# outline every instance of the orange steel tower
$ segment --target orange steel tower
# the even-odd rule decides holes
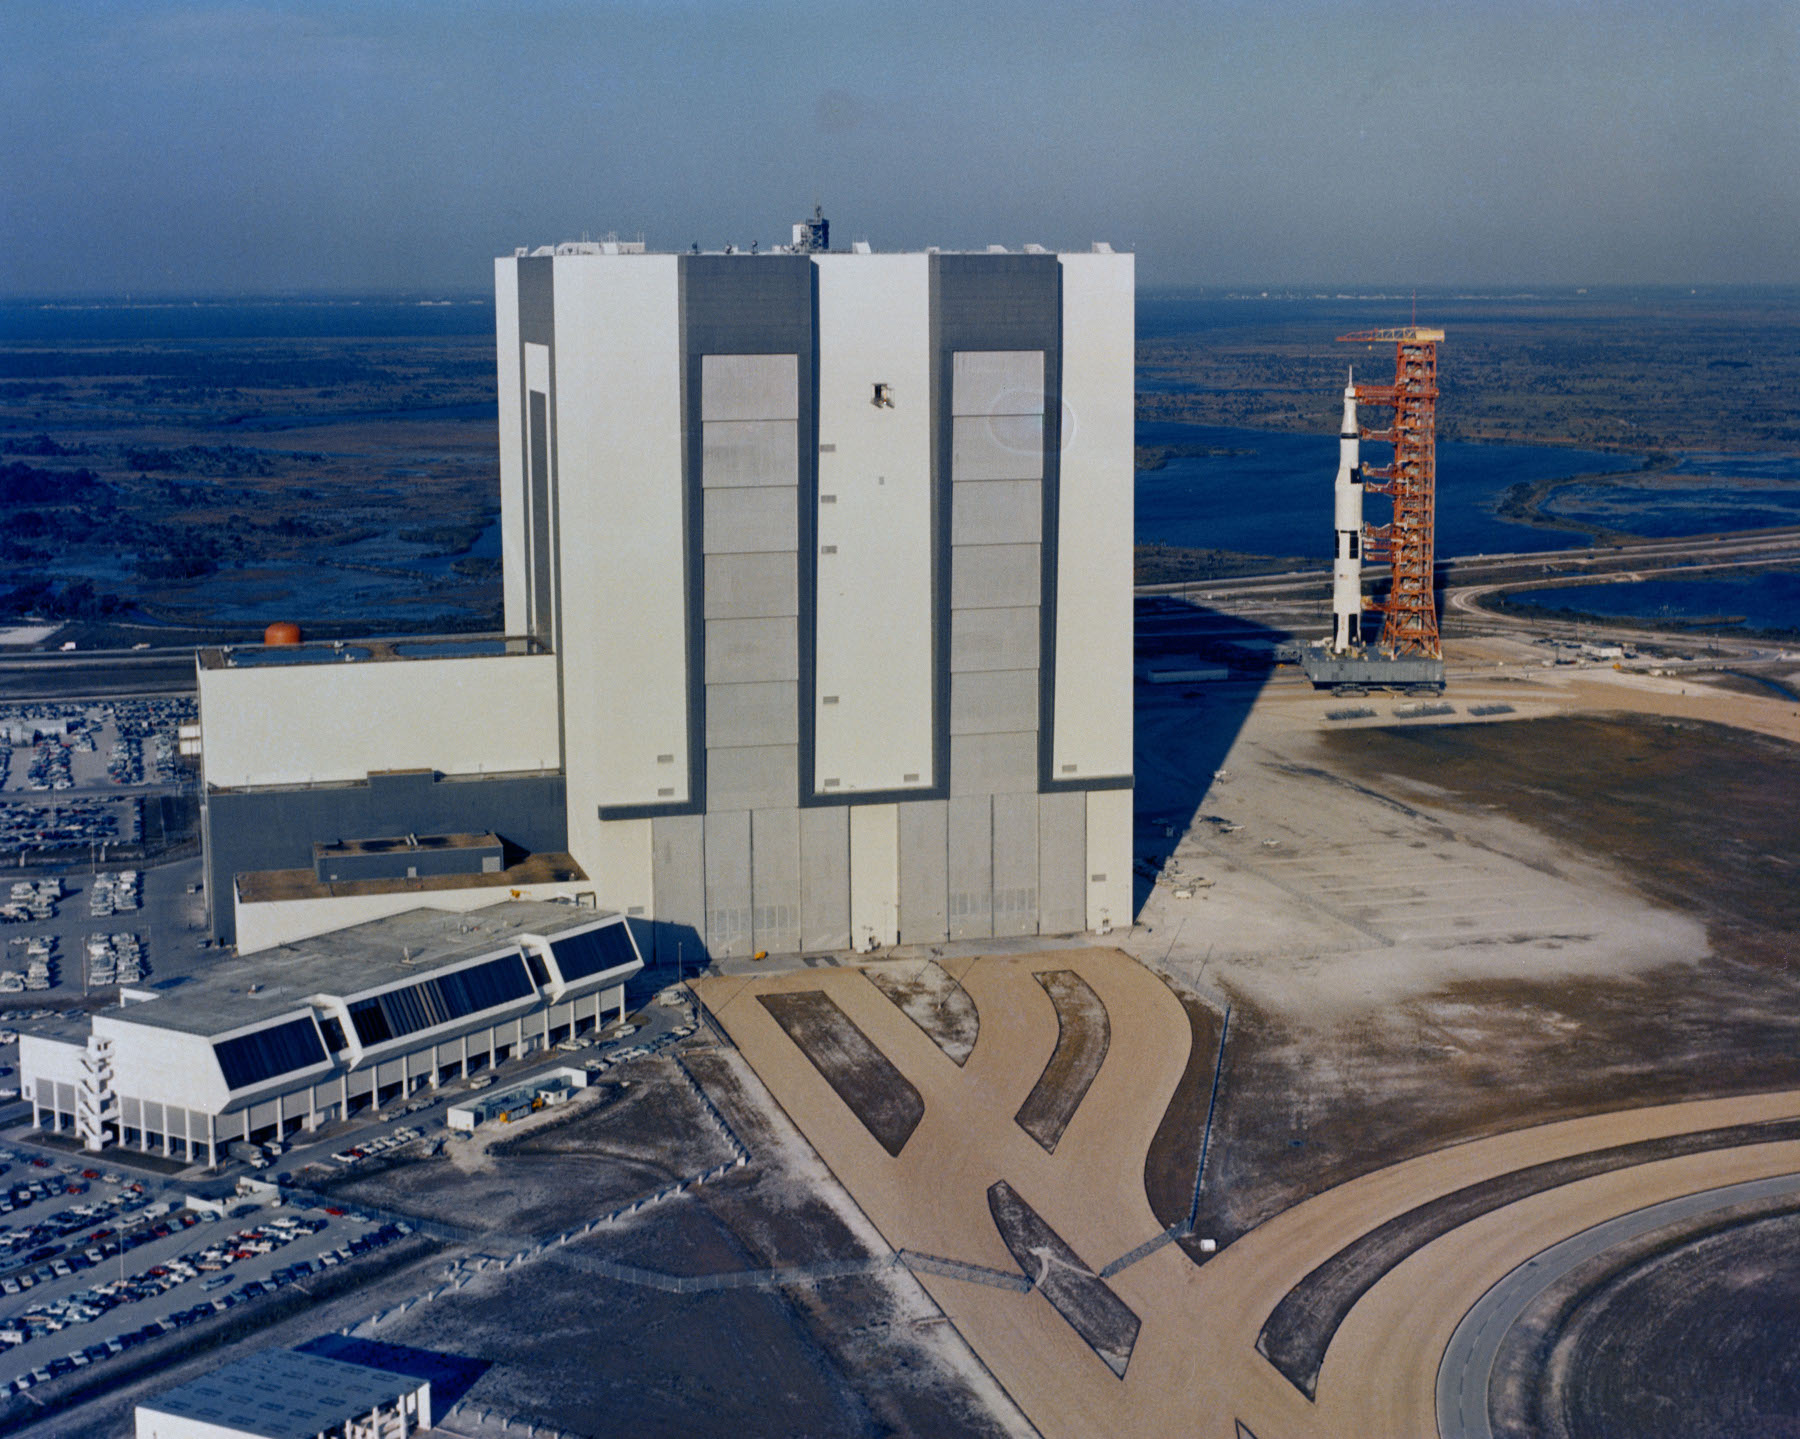
[[[1393,408],[1394,416],[1389,430],[1361,429],[1361,439],[1393,445],[1393,461],[1389,467],[1362,467],[1366,490],[1392,498],[1393,512],[1390,524],[1364,528],[1364,560],[1389,563],[1392,577],[1388,599],[1370,606],[1384,614],[1381,648],[1386,655],[1442,658],[1434,595],[1435,478],[1435,408],[1438,395],[1436,345],[1445,338],[1443,330],[1412,327],[1355,332],[1339,337],[1342,342],[1396,343],[1395,379],[1392,385],[1355,385],[1357,403]]]

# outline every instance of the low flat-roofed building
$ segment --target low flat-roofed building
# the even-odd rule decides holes
[[[211,1163],[232,1139],[259,1140],[316,1127],[364,1108],[545,1047],[599,1025],[608,1009],[623,1014],[625,982],[643,967],[637,943],[624,916],[565,903],[521,900],[460,914],[419,908],[215,964],[169,991],[94,1014],[86,1030],[21,1036],[21,1089],[40,1128],[77,1133],[91,1150],[113,1143]]]
[[[330,1358],[284,1349],[270,1349],[243,1357],[207,1375],[136,1405],[136,1439],[377,1439],[393,1439],[432,1427],[431,1386],[426,1380]]]

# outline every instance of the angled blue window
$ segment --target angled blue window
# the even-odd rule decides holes
[[[551,940],[551,949],[558,968],[565,982],[573,982],[600,972],[637,962],[638,957],[631,943],[625,922],[622,921],[565,938]]]
[[[238,1089],[322,1062],[327,1055],[312,1017],[303,1017],[217,1043],[213,1047],[228,1088]]]
[[[348,1004],[348,1014],[362,1044],[367,1047],[460,1019],[531,996],[535,991],[521,954],[516,951],[474,966]]]

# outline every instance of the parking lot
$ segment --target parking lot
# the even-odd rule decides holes
[[[199,1209],[186,1206],[184,1187],[170,1181],[131,1174],[104,1161],[54,1158],[26,1149],[0,1150],[0,1204],[17,1204],[0,1222],[0,1391],[18,1392],[66,1372],[109,1358],[161,1333],[199,1323],[386,1246],[409,1232],[408,1227],[322,1205],[306,1208],[256,1198]]]
[[[192,857],[137,870],[136,906],[118,877],[131,867],[82,865],[59,874],[63,892],[49,917],[27,917],[0,924],[0,971],[26,972],[32,939],[50,941],[49,987],[23,992],[50,1001],[77,999],[96,990],[107,992],[121,982],[154,989],[178,987],[181,979],[212,959],[216,951],[201,945],[206,938],[201,859]],[[103,958],[96,977],[88,941],[118,935],[135,936],[143,950],[136,979],[125,979],[130,970],[115,963],[112,982],[107,983]],[[11,884],[0,870],[0,904],[9,900]],[[115,898],[96,904],[96,891]],[[122,946],[109,944],[108,953],[116,954]]]
[[[182,785],[193,777],[179,754],[179,728],[197,720],[197,700],[190,695],[135,699],[17,703],[0,706],[1,790],[8,798],[37,793],[53,795],[117,792],[133,787]]]

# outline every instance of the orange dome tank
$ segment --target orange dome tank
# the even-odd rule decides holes
[[[288,646],[297,645],[302,642],[302,635],[298,624],[286,621],[271,623],[265,630],[263,642],[266,646]]]

